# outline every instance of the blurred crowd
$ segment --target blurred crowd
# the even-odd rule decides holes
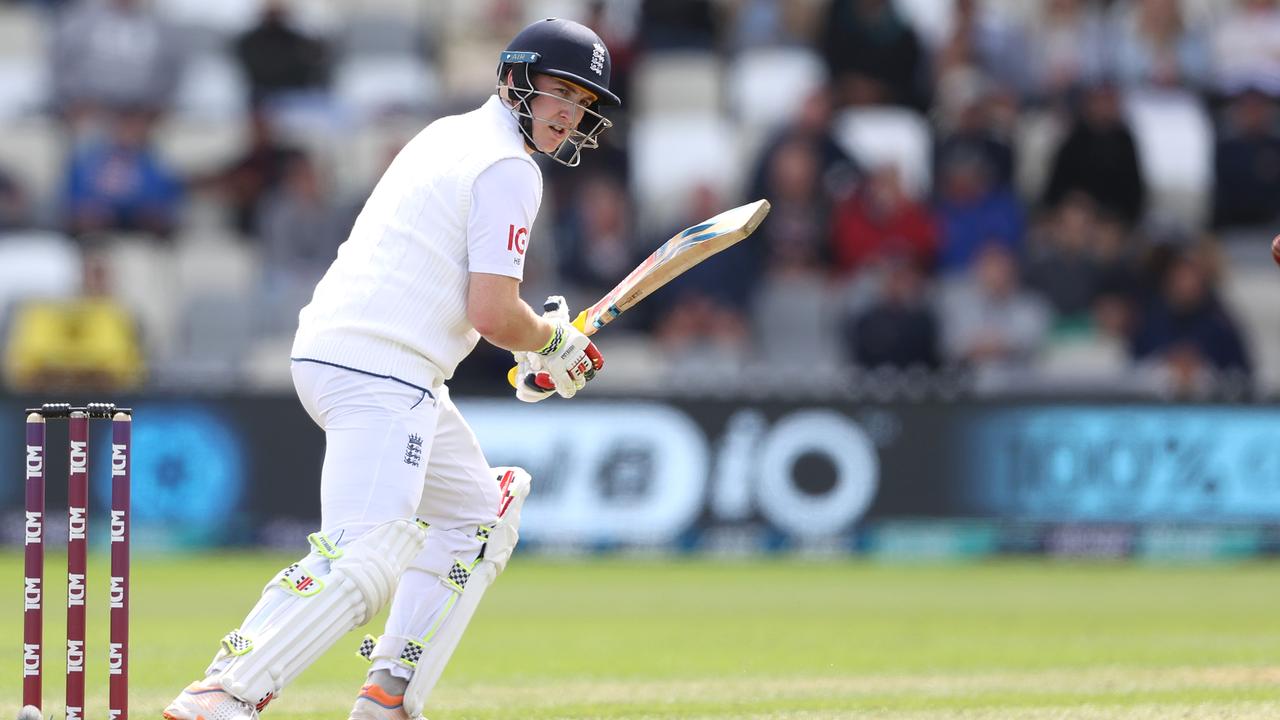
[[[185,0],[9,0],[0,7],[0,144],[0,234],[0,314],[6,381],[15,390],[66,384],[221,390],[287,386],[288,343],[297,311],[343,241],[379,171],[404,141],[432,118],[474,107],[491,91],[497,52],[524,23],[551,13],[581,20],[600,32],[613,55],[613,87],[625,102],[613,128],[575,170],[544,163],[545,199],[533,236],[525,299],[564,293],[575,310],[595,300],[673,232],[742,202],[768,197],[774,211],[755,236],[674,282],[610,328],[602,384],[632,392],[678,387],[715,391],[911,392],[925,386],[984,392],[1238,398],[1280,392],[1280,303],[1267,249],[1280,205],[1280,5],[1274,0],[623,0],[612,2],[245,0],[211,4]],[[509,357],[483,346],[460,370],[458,383],[498,390]]]

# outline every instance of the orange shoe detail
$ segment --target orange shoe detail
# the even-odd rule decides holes
[[[371,701],[387,709],[395,709],[403,706],[403,695],[391,695],[375,683],[367,683],[362,687],[358,698]]]

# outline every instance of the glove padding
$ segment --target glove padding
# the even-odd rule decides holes
[[[515,387],[517,399],[530,403],[538,402],[556,393],[554,383],[542,364],[541,356],[536,353],[523,351],[512,353],[517,366]],[[568,320],[568,311],[567,304],[563,296],[549,296],[544,303],[543,318],[557,323]]]
[[[544,304],[543,316],[555,325],[555,334],[542,351],[518,354],[517,398],[527,402],[536,402],[546,397],[553,391],[565,398],[572,398],[603,366],[603,357],[592,341],[570,322],[567,304],[563,296],[549,296]]]
[[[542,366],[540,359],[535,353],[523,352],[513,353],[517,365],[515,389],[516,398],[524,402],[535,403],[555,394],[555,387],[549,376]]]

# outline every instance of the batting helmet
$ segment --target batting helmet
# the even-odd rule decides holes
[[[549,18],[531,24],[516,35],[501,54],[498,69],[499,86],[514,104],[512,110],[520,120],[520,126],[531,147],[537,148],[532,136],[534,119],[529,102],[534,94],[543,94],[534,89],[531,74],[539,73],[571,82],[593,93],[597,98],[586,110],[579,125],[550,157],[566,165],[574,166],[579,164],[581,149],[598,147],[598,135],[613,124],[599,113],[601,105],[620,106],[621,101],[609,88],[611,65],[609,51],[596,33],[582,24],[565,19]]]
[[[609,90],[611,63],[609,51],[599,36],[589,28],[571,20],[548,18],[531,24],[515,36],[501,55],[499,74],[503,75],[510,63],[528,63],[530,70],[567,80],[588,89],[597,96],[601,105],[618,106],[621,100]]]

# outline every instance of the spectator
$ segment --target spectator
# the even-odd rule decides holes
[[[1095,337],[1112,345],[1128,357],[1128,348],[1138,301],[1148,290],[1138,268],[1136,243],[1123,225],[1112,218],[1096,214],[1096,208],[1089,203],[1088,208],[1094,211],[1090,217],[1090,250],[1097,272],[1090,312]]]
[[[1275,0],[1236,0],[1234,7],[1214,31],[1212,41],[1217,91],[1227,94],[1234,94],[1248,88],[1258,88],[1271,95],[1280,94],[1280,13]]]
[[[329,81],[328,50],[326,44],[297,30],[290,25],[286,7],[282,0],[271,0],[265,4],[259,23],[239,37],[235,43],[235,52],[249,83],[251,104],[257,105],[276,99],[284,94],[326,89]]]
[[[826,60],[837,96],[837,105],[897,104],[924,110],[929,104],[928,74],[924,52],[916,32],[898,13],[890,0],[831,0],[820,40],[820,49]]]
[[[1045,197],[1045,204],[1053,209],[1073,192],[1081,192],[1091,197],[1103,212],[1113,214],[1131,226],[1140,218],[1145,199],[1145,188],[1140,169],[1135,141],[1121,113],[1118,92],[1112,84],[1102,83],[1085,91],[1079,112],[1069,133],[1056,151]]]
[[[982,372],[998,372],[1028,368],[1045,340],[1051,317],[1049,309],[1038,296],[1022,288],[1014,256],[1002,245],[992,244],[984,247],[976,258],[969,280],[950,283],[944,288],[940,308],[944,352],[947,358]]]
[[[706,360],[710,364],[740,361],[744,358],[749,339],[748,325],[742,309],[745,305],[742,299],[749,296],[753,283],[734,268],[734,253],[743,249],[741,244],[716,256],[716,262],[701,263],[676,278],[658,294],[647,301],[656,319],[654,326],[655,339],[667,354],[688,359]],[[714,215],[723,209],[721,199],[708,186],[700,186],[694,191],[690,205],[680,229]]]
[[[779,266],[812,271],[825,264],[829,244],[828,233],[831,202],[821,188],[821,160],[817,147],[802,138],[796,137],[783,142],[772,155],[762,197],[770,198],[772,205],[769,222],[759,230],[760,238],[753,246],[765,249],[765,266],[776,270]],[[753,273],[751,268],[740,266],[739,270],[749,283]]]
[[[1280,196],[1280,135],[1277,131],[1275,102],[1259,91],[1247,91],[1233,100],[1227,112],[1226,130],[1216,145],[1215,160],[1213,224],[1215,228],[1267,225],[1275,221],[1280,212],[1277,200]]]
[[[1031,70],[1025,60],[1029,53],[1026,29],[1019,23],[977,0],[956,0],[951,32],[939,49],[935,61],[935,73],[939,85],[945,84],[945,78],[956,72],[977,72],[1002,87],[1015,90],[1023,95],[1031,95],[1033,90]]]
[[[64,197],[70,233],[80,235],[109,230],[145,232],[167,237],[174,229],[182,188],[179,178],[160,159],[150,145],[150,119],[145,109],[119,111],[110,118],[106,139],[90,140],[73,151],[65,180]]]
[[[598,178],[607,178],[613,182],[625,184],[630,172],[630,156],[625,142],[618,142],[617,137],[612,137],[613,129],[601,139],[597,148],[588,153],[583,153],[580,165],[574,169],[557,162],[540,162],[546,192],[542,213],[559,218],[574,211],[571,204],[584,192],[586,185]],[[625,123],[620,123],[613,128],[625,127]]]
[[[1084,0],[1048,0],[1039,17],[1039,22],[1031,26],[1028,43],[1031,52],[1023,61],[1030,68],[1033,97],[1044,99],[1056,99],[1076,87],[1095,84],[1103,79],[1106,68],[1105,62],[1109,52],[1105,23],[1093,4]]]
[[[883,275],[879,296],[869,307],[846,322],[844,334],[850,357],[860,366],[868,368],[890,366],[899,368],[924,367],[935,369],[940,365],[938,346],[938,329],[935,315],[925,300],[925,276],[915,263],[905,258],[887,258],[883,264]]]
[[[582,184],[577,201],[567,211],[556,237],[556,250],[561,278],[582,294],[576,297],[567,297],[571,308],[580,308],[595,301],[627,275],[638,262],[638,249],[631,233],[634,224],[625,187],[617,180],[607,175],[597,175]]]
[[[728,30],[732,51],[773,46],[804,46],[810,43],[812,19],[808,8],[803,3],[787,2],[780,0],[745,0],[738,4]]]
[[[1031,247],[1026,272],[1027,286],[1041,294],[1053,306],[1061,321],[1078,322],[1091,311],[1100,291],[1103,280],[1103,269],[1094,251],[1094,244],[1099,231],[1096,211],[1091,199],[1076,193],[1064,200]]]
[[[914,200],[907,194],[896,166],[887,164],[873,170],[862,187],[836,207],[833,214],[831,237],[833,258],[836,269],[843,274],[851,274],[882,258],[890,256],[906,256],[921,267],[933,268],[938,248],[938,231],[937,222],[927,206]]]
[[[1189,387],[1200,372],[1249,374],[1250,366],[1242,337],[1235,323],[1216,294],[1209,257],[1202,251],[1175,251],[1168,265],[1158,277],[1159,289],[1143,305],[1132,338],[1131,347],[1134,358],[1158,366],[1163,365],[1179,382],[1177,387]]]
[[[991,181],[997,187],[1010,187],[1013,181],[1014,153],[1009,137],[1011,123],[1006,119],[1006,115],[1016,116],[1016,109],[1010,110],[1008,94],[1000,92],[972,70],[957,70],[944,78],[939,87],[939,102],[935,108],[938,122],[934,155],[934,177],[941,177],[944,167],[954,155],[981,156],[991,173]]]
[[[333,203],[311,158],[304,153],[292,155],[287,163],[280,187],[264,199],[257,234],[264,248],[263,258],[269,279],[291,276],[309,288],[314,285],[332,261],[338,247],[346,238],[351,228],[343,221],[345,213]]]
[[[1021,205],[1008,186],[996,184],[996,175],[987,158],[978,153],[961,148],[953,148],[940,170],[938,198],[935,211],[941,230],[939,268],[945,272],[961,271],[968,267],[983,246],[996,243],[1015,255],[1021,252],[1024,232],[1024,223]]]
[[[795,373],[797,377],[811,377],[831,368],[837,360],[838,342],[831,331],[833,320],[827,285],[827,273],[831,203],[821,186],[822,159],[819,146],[798,135],[785,139],[770,156],[763,195],[774,205],[768,220],[744,246],[725,259],[733,263],[725,268],[745,285],[741,302],[750,308],[757,339],[751,358],[781,374]],[[794,348],[807,348],[807,353],[796,354]]]
[[[769,169],[774,165],[774,157],[783,146],[797,142],[805,144],[817,155],[819,179],[817,189],[830,204],[844,198],[851,193],[862,172],[856,160],[847,153],[835,138],[831,130],[832,100],[830,91],[823,89],[815,92],[802,103],[794,120],[777,131],[764,145],[764,149],[756,160],[749,189],[747,194],[751,199],[771,197],[780,188],[772,187],[768,181]]]
[[[170,104],[180,76],[183,59],[175,31],[144,5],[143,0],[81,0],[66,11],[56,26],[52,46],[52,70],[55,104],[75,126],[99,110],[134,109],[142,108],[152,112],[164,111]]]
[[[284,331],[292,327],[298,310],[304,305],[315,285],[336,256],[337,248],[346,238],[351,228],[350,215],[332,201],[311,158],[299,152],[288,160],[279,189],[263,199],[257,234],[263,248],[265,293],[268,304],[266,320],[271,329]]]
[[[719,19],[715,5],[709,0],[642,0],[640,8],[638,38],[641,44],[640,51],[654,51],[690,49],[701,50],[713,50],[719,47]]]
[[[1210,79],[1212,58],[1208,39],[1201,29],[1184,25],[1178,0],[1139,0],[1115,7],[1114,33],[1115,73],[1120,81],[1128,86],[1188,87],[1197,89],[1207,87]]]
[[[249,145],[243,154],[221,169],[196,182],[201,188],[209,190],[223,198],[233,212],[235,225],[240,232],[246,235],[252,234],[258,222],[257,213],[260,200],[278,190],[282,182],[287,164],[299,151],[280,142],[275,136],[267,113],[260,108],[254,108],[249,115]]]
[[[29,227],[32,221],[30,204],[26,191],[15,178],[0,167],[0,232],[15,230]]]

